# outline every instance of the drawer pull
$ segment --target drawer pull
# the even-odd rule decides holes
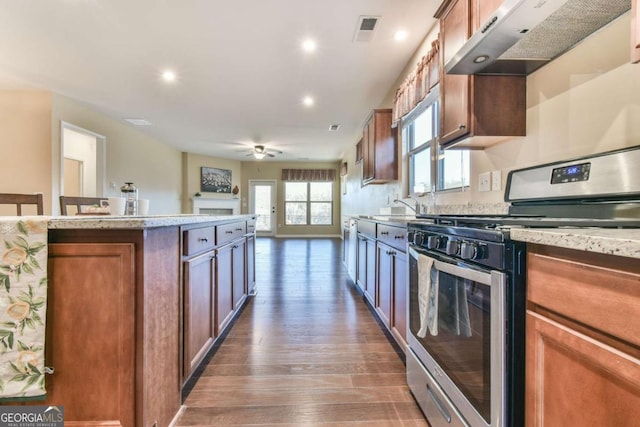
[[[446,421],[447,423],[451,423],[452,418],[451,417],[451,416],[440,399],[436,395],[428,384],[427,385],[427,389],[428,395],[434,403],[439,411]]]
[[[404,235],[397,235],[393,237],[396,239],[404,239]]]
[[[383,231],[379,234],[383,235],[387,235],[390,233],[386,231]]]
[[[224,233],[229,234],[233,234],[233,231],[232,230],[228,230]]]
[[[238,231],[242,231],[242,228],[237,228],[234,230]]]
[[[201,238],[203,237],[197,239],[199,242],[206,243],[208,242],[208,239],[206,238]]]

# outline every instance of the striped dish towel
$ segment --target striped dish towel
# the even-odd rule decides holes
[[[26,217],[0,217],[0,401],[13,400],[35,400],[44,399],[46,393],[45,388],[44,356],[47,286],[47,229],[48,217],[40,216]]]

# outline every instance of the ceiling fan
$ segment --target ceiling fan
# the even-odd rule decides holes
[[[284,152],[276,150],[268,149],[263,145],[255,145],[251,153],[247,154],[247,156],[254,156],[257,160],[261,160],[262,159],[266,156],[271,157],[275,157],[276,154],[281,154]]]

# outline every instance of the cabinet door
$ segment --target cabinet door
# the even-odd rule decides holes
[[[376,294],[377,296],[376,287],[376,242],[372,239],[366,239],[366,268],[365,291],[364,289],[365,296],[375,308],[376,303]]]
[[[232,275],[233,289],[233,306],[234,310],[240,307],[246,298],[245,283],[246,276],[245,275],[245,247],[246,245],[244,237],[243,239],[234,242],[232,246],[232,255],[233,271]]]
[[[640,359],[618,350],[536,313],[529,311],[527,315],[526,370],[526,426],[531,427],[575,425],[580,426],[607,426],[626,427],[637,426],[640,419]]]
[[[631,25],[631,62],[636,63],[640,62],[640,7],[637,0],[632,0]]]
[[[136,425],[135,410],[136,403],[134,366],[135,362],[135,297],[134,244],[72,244],[49,244],[48,275],[48,292],[46,354],[47,365],[55,368],[54,375],[47,375],[47,398],[40,405],[65,405],[65,421],[94,422],[97,426],[100,421],[109,422],[124,426]]]
[[[184,379],[189,376],[202,360],[213,343],[215,336],[215,299],[213,279],[213,264],[214,252],[209,252],[184,263],[184,355]]]
[[[233,305],[232,291],[233,287],[233,270],[232,245],[227,245],[216,250],[216,279],[215,284],[216,306],[216,334],[220,335],[229,322],[232,316],[234,306]]]
[[[375,161],[375,134],[374,117],[372,116],[363,129],[363,181],[374,179]]]
[[[249,236],[246,240],[246,284],[246,293],[250,295],[255,294],[255,285],[256,281],[255,272],[255,236]]]
[[[367,276],[367,239],[363,236],[358,236],[357,264],[356,265],[356,282],[364,294],[366,292]]]
[[[393,263],[393,249],[383,244],[377,243],[377,255],[376,259],[377,263],[377,301],[376,308],[384,324],[390,328],[392,304],[392,285]]]
[[[407,286],[406,279],[407,259],[405,253],[396,250],[393,259],[393,293],[392,330],[402,349],[406,347],[407,315]]]
[[[460,138],[470,132],[470,105],[469,101],[470,81],[470,76],[446,74],[443,66],[441,72],[440,140],[442,144]],[[469,0],[457,0],[452,2],[448,10],[441,19],[442,57],[445,65],[468,39],[470,31],[469,29],[470,15]]]

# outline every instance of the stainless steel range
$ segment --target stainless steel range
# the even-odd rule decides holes
[[[512,171],[508,177],[504,200],[511,203],[508,215],[499,216],[457,215],[426,215],[409,224],[409,288],[407,378],[412,392],[432,426],[524,426],[524,374],[526,275],[525,244],[510,239],[509,230],[514,227],[640,227],[640,146],[593,156]]]

